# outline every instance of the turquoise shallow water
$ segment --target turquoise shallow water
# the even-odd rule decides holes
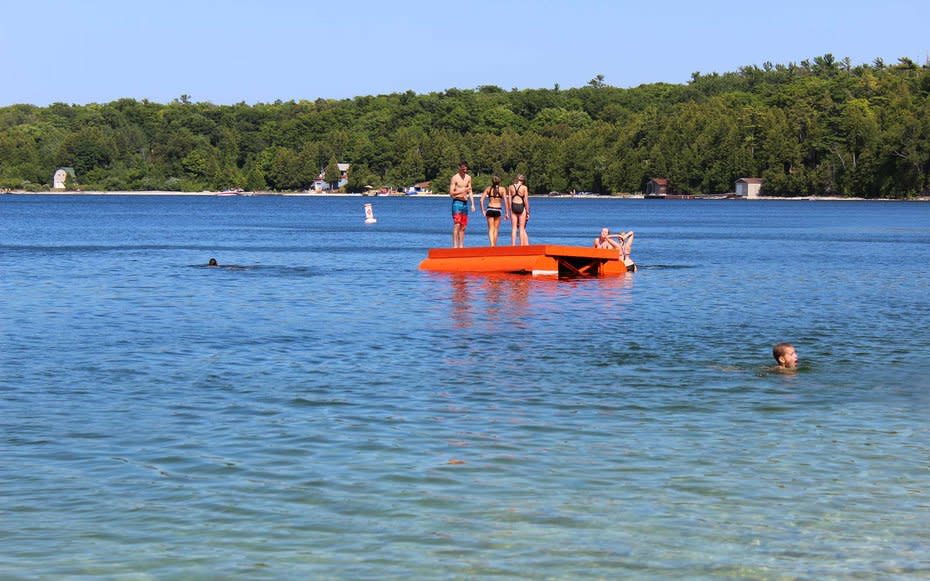
[[[536,199],[530,241],[588,245],[603,225],[635,229],[639,272],[622,278],[556,281],[524,277],[458,276],[417,271],[428,247],[448,245],[452,223],[444,199],[88,197],[1,196],[0,218],[0,577],[5,578],[732,578],[925,578],[930,576],[930,301],[930,204],[854,202],[700,202]],[[772,343],[794,341],[803,362],[797,374],[770,373]],[[484,245],[486,227],[473,213],[466,244]],[[378,225],[363,225],[365,201],[374,203]],[[204,268],[213,255],[224,267]]]

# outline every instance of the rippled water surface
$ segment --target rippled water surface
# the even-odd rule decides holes
[[[814,202],[704,202],[538,199],[529,230],[532,242],[589,245],[602,225],[636,230],[637,273],[618,278],[558,281],[516,276],[456,276],[416,270],[428,247],[449,245],[451,226],[447,199],[0,196],[0,578],[555,578],[927,578],[930,572],[930,204]],[[803,363],[797,374],[772,373],[771,345],[783,339],[795,343]],[[484,245],[486,226],[473,213],[466,244]],[[378,224],[364,226],[363,201],[373,201]]]

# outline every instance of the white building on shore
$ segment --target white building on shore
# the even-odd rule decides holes
[[[325,181],[325,168],[324,168],[313,183],[311,189],[318,193],[331,190],[333,185]],[[337,163],[337,166],[340,173],[340,177],[336,185],[336,189],[341,188],[348,183],[348,174],[351,164],[347,163]]]
[[[735,195],[739,198],[753,199],[759,197],[763,180],[760,178],[741,178],[736,180],[735,185]]]

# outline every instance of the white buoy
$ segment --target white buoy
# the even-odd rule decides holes
[[[374,217],[372,205],[371,203],[364,204],[365,216],[365,224],[373,224],[377,222],[377,219]]]

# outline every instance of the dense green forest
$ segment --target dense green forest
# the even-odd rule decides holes
[[[507,178],[523,172],[532,191],[639,192],[650,177],[668,177],[674,192],[697,194],[732,192],[737,177],[764,177],[763,194],[789,196],[912,197],[930,192],[930,64],[918,65],[909,59],[858,65],[826,55],[798,63],[744,67],[733,73],[693,74],[688,84],[652,84],[626,89],[612,87],[599,75],[582,88],[509,90],[491,86],[418,95],[412,92],[347,99],[224,105],[192,101],[185,95],[168,105],[125,98],[105,104],[32,106],[16,105],[0,108],[0,189],[48,190],[56,167],[74,168],[73,186],[88,190],[216,190],[239,187],[250,190],[294,191],[307,189],[322,170],[332,178],[336,162],[352,163],[347,190],[362,191],[367,185],[401,187],[434,178],[442,191],[460,159],[469,161],[478,186],[484,186],[493,172]]]

